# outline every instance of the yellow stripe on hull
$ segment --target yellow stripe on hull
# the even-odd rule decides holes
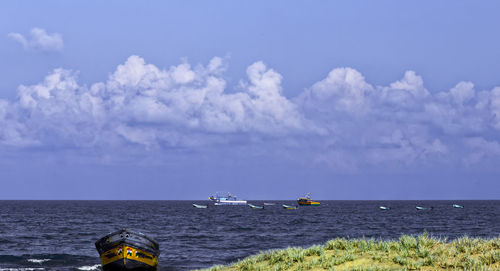
[[[150,266],[154,267],[158,265],[158,257],[151,254],[142,250],[134,248],[129,246],[123,245],[109,250],[101,255],[101,260],[102,266],[115,262],[119,260],[123,259],[123,263],[126,264],[127,259],[135,260],[136,261],[141,262]]]
[[[314,205],[320,205],[320,202],[309,202],[305,203],[301,202],[298,202],[298,204],[303,206]]]

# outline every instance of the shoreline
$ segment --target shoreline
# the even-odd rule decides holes
[[[335,238],[322,245],[315,245],[307,248],[295,247],[265,251],[245,258],[229,265],[218,265],[202,270],[209,271],[263,270],[289,271],[296,270],[420,270],[448,270],[452,269],[487,270],[500,270],[500,236],[492,239],[462,237],[449,242],[445,239],[432,237],[425,233],[415,236],[403,235],[397,240],[357,239]]]

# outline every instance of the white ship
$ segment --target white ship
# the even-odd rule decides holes
[[[214,205],[246,205],[247,203],[247,201],[243,200],[238,200],[236,196],[232,195],[231,193],[227,193],[227,195],[226,196],[222,196],[219,194],[213,195],[208,198],[214,202]]]

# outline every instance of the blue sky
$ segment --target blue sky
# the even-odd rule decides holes
[[[248,199],[293,199],[308,191],[320,199],[500,199],[499,171],[500,153],[500,70],[499,2],[494,1],[271,1],[73,1],[3,1],[0,5],[0,174],[1,199],[203,199],[215,191],[229,191]]]

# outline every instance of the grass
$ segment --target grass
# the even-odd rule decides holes
[[[273,250],[262,252],[256,255],[248,257],[228,266],[215,266],[205,271],[262,271],[267,270],[280,271],[323,270],[448,270],[500,270],[500,237],[493,239],[482,239],[463,237],[450,242],[445,239],[434,238],[425,233],[418,236],[402,236],[397,240],[388,241],[369,239],[360,239],[350,240],[343,238],[333,239],[322,245],[317,245],[307,248],[292,247],[280,250]]]

